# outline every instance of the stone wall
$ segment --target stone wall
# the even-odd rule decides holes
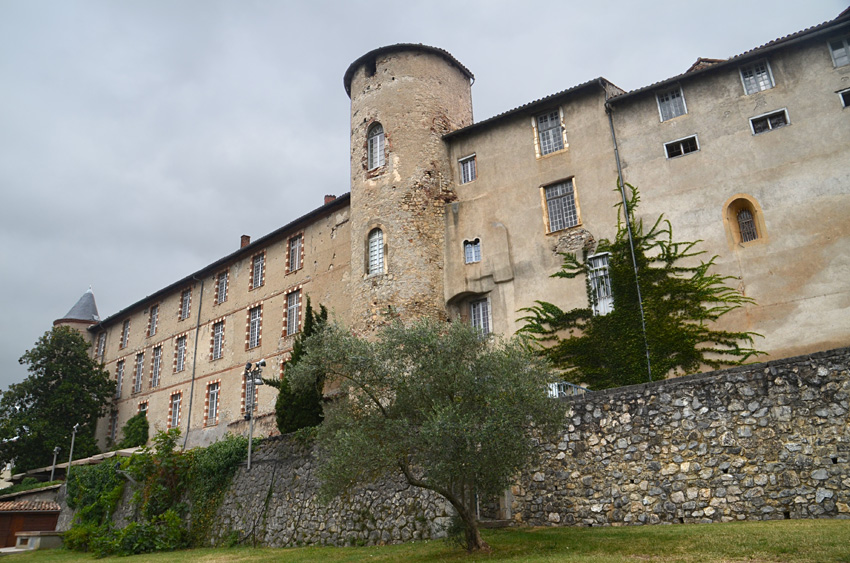
[[[440,496],[413,488],[401,479],[389,480],[356,489],[346,496],[324,503],[317,498],[319,485],[313,452],[290,436],[279,436],[267,440],[253,456],[250,472],[245,465],[239,469],[218,513],[215,542],[223,543],[233,540],[243,543],[279,547],[309,544],[336,545],[371,545],[440,537],[449,521],[450,507]]]
[[[711,522],[814,517],[850,518],[850,375],[850,347],[827,352],[589,394],[571,399],[567,426],[559,442],[543,444],[544,460],[524,473],[508,495],[509,514],[502,514],[523,525],[586,525]]]

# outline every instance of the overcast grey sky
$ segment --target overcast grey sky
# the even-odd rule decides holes
[[[780,0],[691,2],[687,0],[580,2],[571,1],[441,0],[393,2],[207,0],[155,1],[0,0],[0,307],[0,390],[27,376],[17,360],[91,285],[103,318],[236,249],[243,232],[257,238],[322,204],[323,195],[349,192],[349,101],[342,84],[343,73],[353,60],[375,47],[402,42],[423,43],[447,49],[476,75],[473,95],[476,121],[602,75],[628,91],[683,72],[698,57],[725,58],[837,16],[848,0]]]

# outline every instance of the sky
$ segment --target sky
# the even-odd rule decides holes
[[[102,319],[237,249],[242,233],[255,239],[322,205],[324,195],[349,192],[349,101],[341,79],[350,62],[376,47],[398,43],[422,43],[446,49],[476,75],[472,93],[477,121],[600,76],[629,91],[684,72],[699,57],[726,58],[835,17],[848,5],[846,0],[681,0],[581,2],[570,0],[409,0],[405,1],[135,0],[0,0],[0,387],[0,391],[28,375],[17,359],[92,286]]]

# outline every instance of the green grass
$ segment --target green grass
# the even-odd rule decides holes
[[[745,562],[754,563],[773,562],[850,563],[850,520],[787,520],[780,521],[693,525],[586,528],[534,528],[485,531],[485,538],[493,548],[493,553],[470,555],[441,541],[431,541],[376,547],[343,548],[317,547],[283,549],[261,548],[203,549],[120,558],[108,558],[99,561],[122,561],[129,563],[180,561],[205,563],[236,562],[242,563],[363,562],[507,561],[600,563],[605,562]],[[12,563],[39,562],[97,561],[88,555],[62,550],[54,550],[12,555],[6,560]]]

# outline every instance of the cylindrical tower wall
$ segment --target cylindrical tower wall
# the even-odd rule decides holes
[[[404,320],[424,316],[446,318],[443,288],[443,255],[445,251],[444,206],[454,199],[452,166],[442,134],[472,124],[471,73],[445,52],[421,46],[398,46],[376,50],[354,64],[346,75],[346,86],[351,88],[351,220],[352,258],[351,262],[352,328],[359,333],[368,333],[398,316]],[[370,272],[370,235],[376,228],[381,230],[384,267],[375,268],[375,240],[371,249],[373,261]],[[369,134],[377,124],[383,129],[383,142],[373,139],[370,150]]]

